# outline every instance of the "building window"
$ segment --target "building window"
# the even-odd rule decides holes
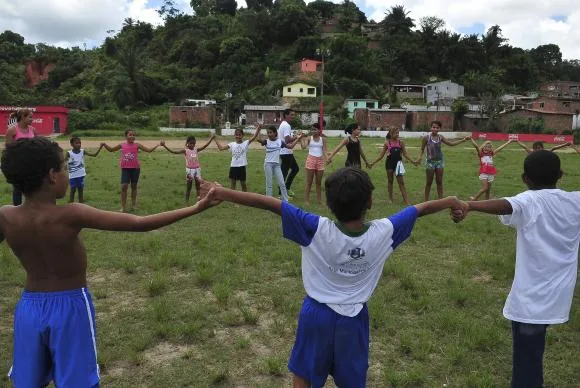
[[[355,106],[353,107],[358,107],[358,102],[355,101],[353,105]]]
[[[309,88],[308,87],[307,92],[309,95],[314,95],[315,93],[315,88]]]
[[[367,102],[366,107],[367,108],[371,109],[375,108],[374,103],[372,102]]]
[[[544,102],[540,102],[539,105],[540,108],[544,108]]]
[[[299,91],[301,93],[303,93],[303,88],[300,88]]]
[[[562,103],[563,107],[568,108],[570,107],[570,102],[566,101]]]
[[[428,86],[428,90],[432,90],[432,86]]]
[[[289,92],[291,92],[291,87],[289,87],[288,89],[287,87],[287,92],[291,93]]]
[[[570,91],[576,91],[577,90],[577,86],[570,86]]]
[[[257,115],[257,119],[258,123],[264,123],[264,116],[263,112],[258,112]]]

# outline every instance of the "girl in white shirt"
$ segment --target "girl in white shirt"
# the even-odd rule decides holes
[[[264,167],[266,178],[266,196],[272,196],[272,182],[273,176],[275,176],[281,193],[281,199],[286,202],[288,201],[288,195],[285,184],[280,165],[280,152],[282,148],[292,149],[302,137],[301,133],[291,144],[286,144],[280,139],[278,139],[278,132],[275,126],[270,126],[267,130],[267,139],[263,140],[262,139],[258,140],[259,143],[266,147],[266,153]]]
[[[232,154],[232,158],[229,173],[229,177],[231,181],[231,189],[235,190],[238,179],[241,183],[242,191],[247,192],[246,177],[247,155],[247,151],[251,142],[253,142],[258,136],[262,127],[259,124],[253,137],[248,140],[243,141],[244,131],[240,128],[236,129],[234,133],[235,142],[233,142],[223,145],[215,138],[214,139],[217,146],[220,151],[226,150],[230,150]]]
[[[305,165],[307,173],[305,192],[305,203],[309,206],[311,187],[315,176],[316,178],[316,195],[317,203],[321,204],[321,183],[326,163],[327,145],[326,140],[323,136],[322,137],[318,122],[313,127],[310,138],[305,141],[301,142],[301,147],[304,148],[308,147],[308,154]]]

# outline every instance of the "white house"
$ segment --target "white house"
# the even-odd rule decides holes
[[[448,80],[439,82],[431,83],[426,85],[426,100],[428,104],[435,104],[441,100],[454,100],[460,97],[464,97],[465,94],[463,86]]]

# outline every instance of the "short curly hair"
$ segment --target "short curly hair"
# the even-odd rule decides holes
[[[43,180],[48,174],[51,169],[58,172],[63,168],[63,151],[57,143],[43,137],[37,137],[29,139],[19,139],[8,144],[2,153],[1,160],[1,169],[8,182],[26,195],[38,191],[42,185]]]

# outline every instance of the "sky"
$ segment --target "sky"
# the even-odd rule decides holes
[[[481,34],[495,24],[499,25],[511,45],[528,49],[544,44],[553,43],[559,45],[565,59],[580,59],[580,28],[573,26],[580,26],[580,0],[552,0],[548,1],[512,0],[487,0],[478,2],[461,0],[353,0],[369,19],[379,21],[383,19],[387,10],[394,5],[402,5],[410,12],[410,16],[418,22],[421,17],[436,16],[446,21],[446,29],[464,34]],[[107,36],[120,28],[124,19],[129,17],[154,24],[160,24],[161,20],[156,10],[163,1],[157,0],[0,0],[0,31],[11,30],[23,36],[28,43],[43,43],[66,47],[76,46],[83,47],[92,47],[100,45]],[[188,13],[192,13],[188,0],[174,0],[179,8]],[[239,7],[245,7],[245,0],[237,0]],[[331,0],[338,4],[344,0]]]

